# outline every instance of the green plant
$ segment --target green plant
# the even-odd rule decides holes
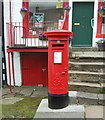
[[[100,17],[105,17],[105,6],[100,6],[98,9],[98,10]]]
[[[105,39],[101,39],[96,42],[98,44],[105,44]]]
[[[44,97],[23,97],[21,98],[25,98],[24,99],[20,101],[15,103],[16,104],[9,104],[7,105],[3,104],[2,107],[2,117],[5,118],[11,117],[18,118],[33,118],[40,102]]]

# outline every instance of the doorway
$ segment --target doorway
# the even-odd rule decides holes
[[[35,53],[21,53],[21,63],[22,75],[22,79],[23,85],[28,85],[26,86],[30,85],[32,86],[41,84],[45,86],[49,85],[48,84],[48,55],[47,51],[45,54],[45,52],[41,53],[42,52],[39,52]]]
[[[73,38],[74,38],[72,42],[72,46],[75,47],[91,47],[92,45],[92,36],[93,32],[92,25],[94,13],[94,2],[74,2],[73,5],[73,17],[72,24]]]

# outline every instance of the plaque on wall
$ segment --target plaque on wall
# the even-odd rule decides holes
[[[35,27],[41,28],[42,27],[43,29],[44,25],[43,26],[44,18],[44,13],[36,13],[32,16],[34,16]]]

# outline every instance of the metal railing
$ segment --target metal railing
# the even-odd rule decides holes
[[[47,48],[48,42],[47,44],[47,39],[39,39],[39,35],[42,34],[44,34],[44,32],[55,29],[58,29],[59,25],[58,27],[58,22],[53,22],[49,21],[51,22],[41,22],[37,23],[33,22],[29,22],[28,27],[29,28],[25,28],[23,25],[23,23],[19,22],[15,22],[11,24],[7,23],[7,35],[8,43],[8,47],[42,47],[46,46]]]

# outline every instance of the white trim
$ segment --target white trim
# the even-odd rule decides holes
[[[97,19],[98,15],[97,17],[98,13],[97,15],[98,10],[97,12],[98,6],[98,0],[95,0],[94,3],[94,24],[93,35],[92,46],[95,47],[96,45],[96,40],[97,28]]]
[[[20,56],[20,53],[18,52],[14,52],[14,69],[15,83],[16,86],[21,86],[22,84],[21,70]]]

